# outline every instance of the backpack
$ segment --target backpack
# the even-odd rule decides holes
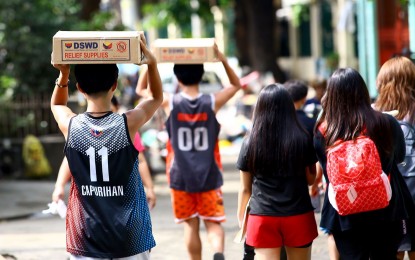
[[[387,176],[382,170],[380,158],[375,143],[367,136],[361,135],[355,139],[346,141],[338,140],[334,145],[327,149],[327,163],[326,168],[329,181],[328,190],[328,195],[329,201],[339,214],[343,216],[363,212],[371,211],[387,207],[391,198],[392,193],[390,184]]]
[[[401,126],[405,126],[402,128],[404,135],[405,139],[406,149],[405,158],[403,162],[399,164],[398,165],[399,170],[403,176],[408,177],[414,177],[415,175],[415,130],[414,126],[413,126],[407,122],[402,121],[398,121]]]

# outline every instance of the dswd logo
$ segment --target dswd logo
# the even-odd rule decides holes
[[[107,49],[112,49],[112,42],[103,42],[103,48],[109,50]]]

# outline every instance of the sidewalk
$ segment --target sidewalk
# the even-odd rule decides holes
[[[0,221],[16,219],[28,217],[43,210],[48,208],[47,204],[51,202],[51,197],[54,187],[54,181],[43,181],[35,180],[37,181],[21,180],[0,180]]]

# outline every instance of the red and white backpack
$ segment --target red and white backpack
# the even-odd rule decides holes
[[[332,146],[327,149],[327,163],[326,168],[329,181],[328,192],[328,197],[331,204],[338,212],[342,216],[385,208],[389,205],[392,193],[388,177],[382,170],[380,158],[375,143],[367,136],[361,135],[355,139],[347,141],[339,140]],[[318,129],[325,135],[325,127],[323,123]]]

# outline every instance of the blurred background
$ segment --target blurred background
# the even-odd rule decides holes
[[[263,0],[259,1],[243,0],[171,0],[167,1],[149,0],[14,0],[0,2],[0,179],[39,178],[55,179],[63,154],[64,140],[50,111],[49,100],[58,72],[49,64],[53,35],[60,30],[135,30],[144,31],[149,45],[157,38],[215,38],[219,47],[229,58],[231,64],[241,77],[256,71],[258,76],[249,82],[249,90],[239,93],[224,112],[217,116],[222,124],[221,142],[224,152],[236,152],[228,149],[249,129],[250,112],[257,93],[264,85],[293,78],[302,79],[310,84],[323,81],[338,67],[352,67],[358,69],[366,81],[372,98],[376,96],[375,80],[378,69],[386,60],[394,55],[405,55],[415,60],[415,0]],[[166,138],[161,132],[164,115],[157,115],[142,131],[144,143],[155,156],[149,155],[153,173],[163,172],[163,146]],[[128,109],[134,106],[138,98],[134,92],[140,71],[140,66],[120,64],[120,80],[117,95],[123,108]],[[206,73],[202,88],[202,92],[215,92],[227,83],[220,65],[205,64]],[[175,81],[170,64],[159,64],[165,91],[172,92],[175,88]],[[85,103],[81,96],[75,92],[75,82],[73,77],[70,84],[71,97],[69,103],[75,112],[83,112]],[[39,172],[27,172],[27,168],[37,168]],[[315,88],[310,87],[309,96],[313,97]]]

